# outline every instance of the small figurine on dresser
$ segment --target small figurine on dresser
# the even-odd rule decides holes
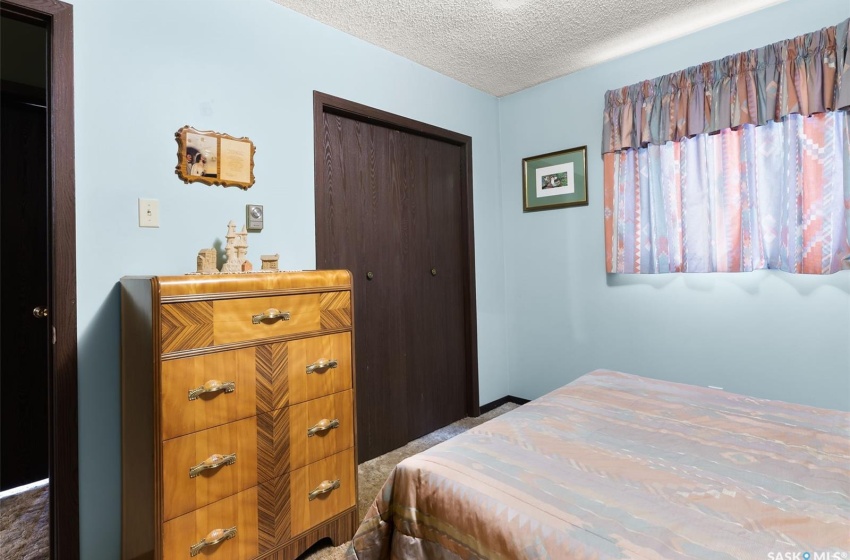
[[[217,260],[217,253],[215,248],[209,248],[207,249],[203,249],[199,251],[197,259],[197,273],[202,274],[216,274],[219,272],[216,266]]]
[[[252,264],[248,261],[246,256],[248,247],[247,240],[248,233],[245,225],[242,230],[242,231],[237,234],[236,246],[237,252],[237,259],[241,272],[247,272],[253,270]]]
[[[250,272],[254,270],[253,265],[247,258],[248,246],[248,235],[247,226],[243,226],[242,231],[236,232],[236,223],[231,220],[228,224],[224,251],[226,259],[220,271],[216,267],[218,255],[216,248],[202,249],[198,252],[197,263],[197,270],[195,274],[230,274]],[[277,271],[278,254],[261,256],[262,266],[261,271]]]
[[[261,271],[278,271],[278,266],[279,254],[275,254],[273,255],[261,255]]]
[[[238,247],[237,243],[241,243],[241,235],[236,233],[236,224],[231,220],[228,224],[228,230],[226,236],[227,243],[225,247],[226,261],[222,267],[221,273],[237,273],[242,271],[238,255]],[[247,253],[247,242],[246,240],[244,251]]]

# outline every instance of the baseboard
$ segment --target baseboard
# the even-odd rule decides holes
[[[519,405],[527,404],[530,400],[508,395],[489,403],[480,406],[480,413],[483,414],[495,409],[507,403],[513,403]]]

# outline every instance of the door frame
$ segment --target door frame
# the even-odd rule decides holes
[[[475,417],[480,416],[478,373],[478,357],[473,209],[472,144],[472,138],[455,132],[337,97],[313,90],[314,118],[314,183],[316,196],[323,187],[324,168],[323,163],[325,146],[322,132],[325,113],[332,114],[391,129],[426,137],[461,147],[461,207],[463,302],[466,367],[466,411],[469,416]],[[322,210],[316,204],[315,211],[316,224],[325,217]],[[316,242],[316,261],[320,263],[318,236]]]
[[[73,75],[73,20],[72,5],[56,0],[1,0],[0,5],[1,12],[36,21],[48,30],[48,182],[50,205],[48,223],[51,248],[50,263],[51,292],[47,303],[54,340],[52,350],[49,386],[49,446],[50,542],[51,558],[55,560],[79,559],[78,401],[77,384],[77,304],[76,281],[75,202]]]

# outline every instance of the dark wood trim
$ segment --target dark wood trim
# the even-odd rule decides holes
[[[51,324],[56,335],[51,358],[52,374],[50,381],[50,494],[51,558],[58,560],[79,559],[78,397],[77,392],[77,304],[76,281],[75,207],[74,127],[73,88],[73,18],[71,5],[57,0],[3,0],[0,5],[4,14],[30,18],[46,25],[49,34],[48,95],[50,160],[49,165],[51,212],[51,295],[49,304]]]
[[[508,395],[486,404],[480,406],[480,413],[484,414],[493,410],[505,404],[510,403],[516,404],[521,406],[531,401],[510,395]]]
[[[317,114],[328,113],[359,120],[371,124],[389,128],[446,142],[461,146],[471,146],[471,138],[467,136],[445,129],[351,101],[319,92],[314,90],[314,123]],[[322,136],[314,136],[314,141]],[[314,130],[321,130],[321,128],[314,128]]]
[[[464,320],[466,351],[466,411],[469,416],[476,417],[480,415],[479,403],[476,298],[473,205],[472,138],[455,132],[320,92],[314,90],[313,101],[314,123],[314,186],[316,191],[322,188],[324,146],[322,142],[323,116],[327,113],[355,119],[371,124],[415,134],[461,146],[463,150],[461,177],[461,201],[462,231],[464,235],[464,246],[462,250],[464,257]],[[317,206],[315,210],[317,223],[324,218]]]

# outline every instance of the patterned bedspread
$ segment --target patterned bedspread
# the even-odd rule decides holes
[[[427,559],[617,558],[670,559],[845,560],[850,552],[850,414],[760,399],[599,369],[534,401],[400,463],[387,480],[355,536],[347,557],[361,559]]]

